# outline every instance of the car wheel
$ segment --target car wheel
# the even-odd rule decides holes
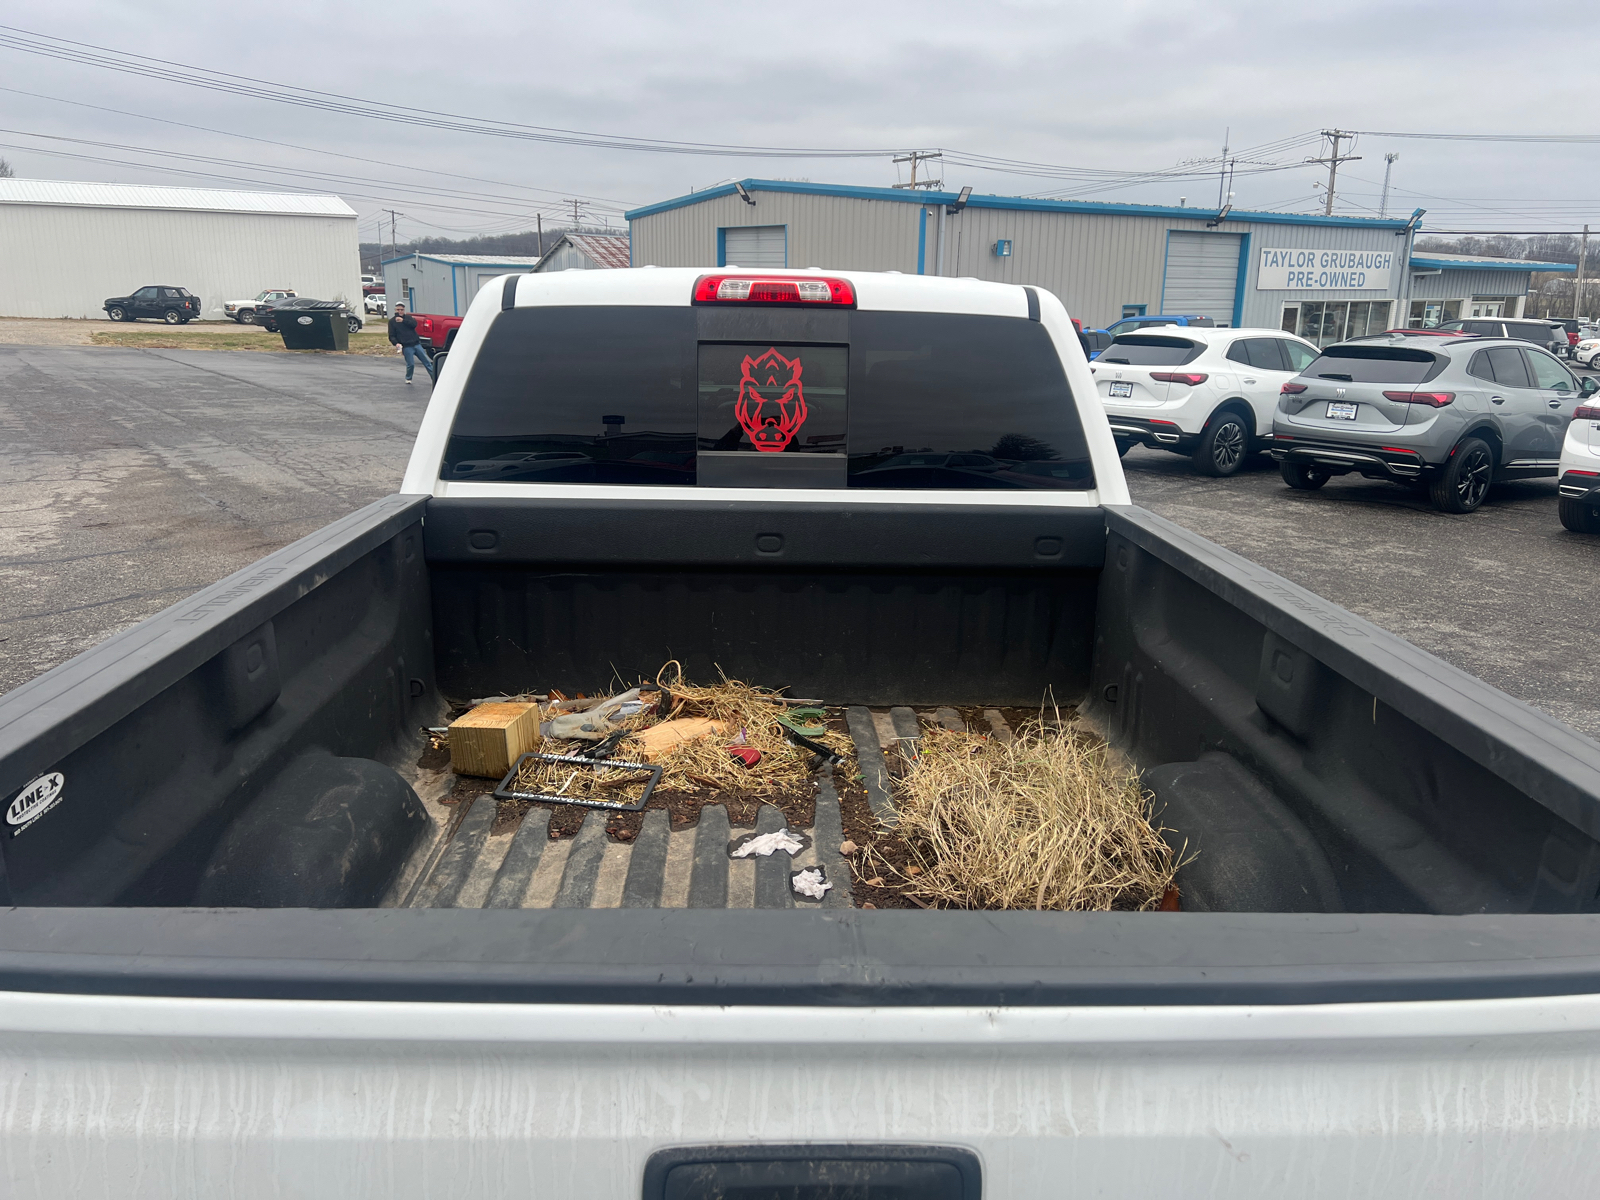
[[[1457,445],[1446,465],[1434,479],[1429,490],[1433,505],[1442,512],[1462,514],[1474,511],[1485,499],[1494,475],[1494,454],[1486,443],[1476,438],[1467,438]]]
[[[1226,411],[1214,416],[1204,432],[1193,459],[1196,467],[1202,474],[1217,477],[1229,476],[1237,472],[1244,462],[1249,446],[1249,434],[1241,417],[1236,412]]]
[[[353,333],[360,332],[363,326],[362,322],[354,316],[350,316],[347,319],[348,332]]]
[[[1132,441],[1123,439],[1114,439],[1119,458],[1126,456],[1132,446]]]
[[[248,311],[241,314],[238,319],[243,324],[258,324],[258,319],[255,311]]]
[[[176,325],[181,323],[182,317],[178,310],[169,310],[164,311],[163,320],[169,325]]]
[[[1559,515],[1561,523],[1568,530],[1579,533],[1600,534],[1600,511],[1578,499],[1559,498]]]
[[[1318,490],[1331,478],[1327,471],[1314,466],[1286,461],[1280,464],[1282,478],[1289,487],[1298,490]]]
[[[107,310],[109,319],[118,322],[127,320],[127,316],[125,310],[121,307],[114,307]]]

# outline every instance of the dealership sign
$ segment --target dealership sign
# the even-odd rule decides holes
[[[1364,251],[1262,248],[1260,255],[1257,282],[1257,290],[1389,290],[1396,256],[1394,251]]]

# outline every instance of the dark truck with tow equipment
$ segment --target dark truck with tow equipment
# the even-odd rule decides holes
[[[475,299],[421,427],[401,493],[340,520],[0,698],[0,799],[7,804],[0,942],[0,1168],[10,1195],[231,1193],[480,1194],[483,1187],[577,1196],[708,1196],[738,1186],[926,1185],[919,1195],[1012,1196],[1076,1187],[1107,1195],[1266,1194],[1568,1194],[1587,1187],[1600,1118],[1600,833],[1600,746],[1287,581],[1129,504],[1116,450],[1068,317],[1053,295],[1029,287],[848,272],[748,274],[643,269],[506,278]],[[560,854],[481,804],[445,805],[451,779],[418,766],[423,734],[453,702],[538,685],[571,693],[649,671],[671,656],[699,679],[721,670],[852,708],[1070,704],[1141,768],[1158,816],[1197,852],[1178,874],[1184,912],[872,911],[832,902],[763,904],[763,889],[695,888],[702,862],[731,876],[725,821],[706,811],[647,863],[588,818]],[[821,855],[835,833],[822,774],[811,841]],[[856,739],[863,778],[875,770],[865,735]]]

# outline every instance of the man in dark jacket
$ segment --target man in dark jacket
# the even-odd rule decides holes
[[[388,322],[388,339],[405,358],[406,370],[405,381],[408,385],[412,383],[415,363],[420,360],[432,381],[436,381],[433,364],[426,347],[421,344],[415,317],[407,313],[404,303],[395,305],[394,314]]]

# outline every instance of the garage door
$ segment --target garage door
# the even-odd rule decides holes
[[[724,246],[723,265],[734,265],[747,268],[787,268],[786,226],[731,227],[724,230]]]
[[[1238,273],[1241,235],[1173,231],[1169,233],[1162,313],[1172,315],[1198,315],[1212,317],[1219,324],[1230,324],[1233,319]]]

